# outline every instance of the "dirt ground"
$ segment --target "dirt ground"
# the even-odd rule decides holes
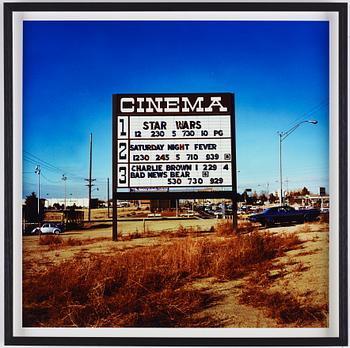
[[[273,269],[268,270],[266,275],[270,280],[268,291],[292,294],[298,298],[303,299],[312,298],[312,302],[319,304],[328,303],[328,253],[329,237],[327,224],[311,223],[301,225],[277,227],[268,230],[272,233],[295,233],[304,242],[295,250],[288,251],[285,256],[273,260]],[[146,230],[154,232],[152,237],[145,237],[115,242],[111,240],[112,228],[96,228],[64,233],[60,236],[65,240],[81,241],[82,245],[76,245],[52,248],[48,245],[39,245],[39,236],[23,236],[23,274],[36,274],[44,271],[50,264],[58,264],[73,257],[89,258],[93,254],[104,254],[111,255],[127,249],[155,245],[162,245],[173,242],[175,238],[165,234],[157,235],[157,231],[177,229],[180,224],[184,227],[193,227],[193,233],[197,232],[199,237],[205,231],[206,236],[210,235],[210,228],[216,224],[217,220],[207,220],[160,221],[154,222],[147,221]],[[254,280],[254,274],[233,281],[219,282],[211,278],[201,279],[187,286],[218,294],[220,300],[196,315],[200,318],[208,315],[221,322],[221,327],[281,327],[281,325],[262,308],[250,306],[242,303],[240,299],[245,286]],[[119,228],[120,234],[125,235],[129,232],[143,232],[143,221],[133,222],[121,222]],[[285,323],[282,327],[289,327]],[[261,229],[262,233],[267,230]]]
[[[286,256],[278,258],[274,263],[274,270],[268,272],[272,281],[269,287],[264,289],[271,293],[278,292],[285,294],[293,294],[297,299],[302,301],[311,299],[315,305],[322,305],[328,302],[328,286],[329,240],[328,225],[312,224],[306,224],[301,227],[299,226],[281,227],[271,229],[272,233],[295,232],[303,242],[300,249],[288,251]],[[214,306],[203,311],[199,316],[209,315],[220,321],[224,327],[264,328],[268,327],[272,328],[277,327],[295,327],[294,323],[291,325],[285,324],[281,325],[275,320],[267,315],[264,310],[256,307],[244,305],[239,300],[242,294],[242,289],[246,286],[250,286],[249,280],[254,279],[254,273],[249,279],[245,278],[222,283],[216,282],[212,279],[207,279],[194,284],[194,286],[213,291],[221,295],[223,299]],[[308,327],[319,327],[319,324],[316,322]]]

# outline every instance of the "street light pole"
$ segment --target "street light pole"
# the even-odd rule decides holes
[[[35,169],[35,174],[39,175],[38,176],[38,202],[37,206],[38,216],[38,223],[40,220],[40,178],[41,170],[40,165],[37,165]]]
[[[279,134],[279,162],[280,180],[280,205],[283,205],[283,191],[282,174],[282,137],[283,133],[281,131]]]
[[[280,205],[283,205],[283,188],[282,169],[282,142],[292,133],[302,124],[304,123],[308,123],[316,125],[319,122],[316,120],[304,120],[293,126],[293,127],[286,131],[278,132],[279,138],[279,152],[280,156],[279,156],[280,176]]]
[[[67,176],[66,178],[65,174],[62,175],[62,179],[64,182],[64,210],[66,210],[66,184]]]

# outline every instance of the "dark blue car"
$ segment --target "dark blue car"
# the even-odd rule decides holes
[[[248,219],[252,222],[258,222],[267,227],[272,226],[276,224],[303,223],[309,221],[313,221],[317,220],[320,214],[320,209],[314,209],[296,210],[289,206],[279,206],[265,209],[262,213],[250,215]]]

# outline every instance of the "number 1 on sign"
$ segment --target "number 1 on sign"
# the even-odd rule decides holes
[[[128,118],[126,117],[118,117],[118,138],[127,138],[128,136],[128,127],[129,129]]]

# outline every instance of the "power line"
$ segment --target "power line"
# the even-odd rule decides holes
[[[310,111],[305,112],[299,117],[292,121],[288,124],[285,126],[288,127],[293,124],[296,123],[305,117],[305,116],[314,114],[317,110],[318,111],[324,107],[326,107],[329,103],[328,99],[324,99],[324,100],[309,110]]]
[[[55,181],[48,179],[45,175],[41,173],[42,177],[47,181],[51,183],[57,184],[61,182],[59,181]]]
[[[57,173],[57,170],[45,165],[40,162],[24,156],[23,159],[23,160],[35,165],[37,165],[39,162],[41,166],[47,170],[53,172]]]
[[[57,170],[61,171],[62,169],[59,168],[46,161],[41,159],[37,156],[25,150],[23,152],[29,155],[29,156],[33,157],[37,160]]]
[[[52,171],[55,171],[61,173],[65,173],[75,177],[83,180],[85,178],[77,175],[67,171],[68,170],[63,169],[52,164],[27,151],[24,150],[23,152],[27,154],[27,159],[38,162],[39,161],[41,165]]]

